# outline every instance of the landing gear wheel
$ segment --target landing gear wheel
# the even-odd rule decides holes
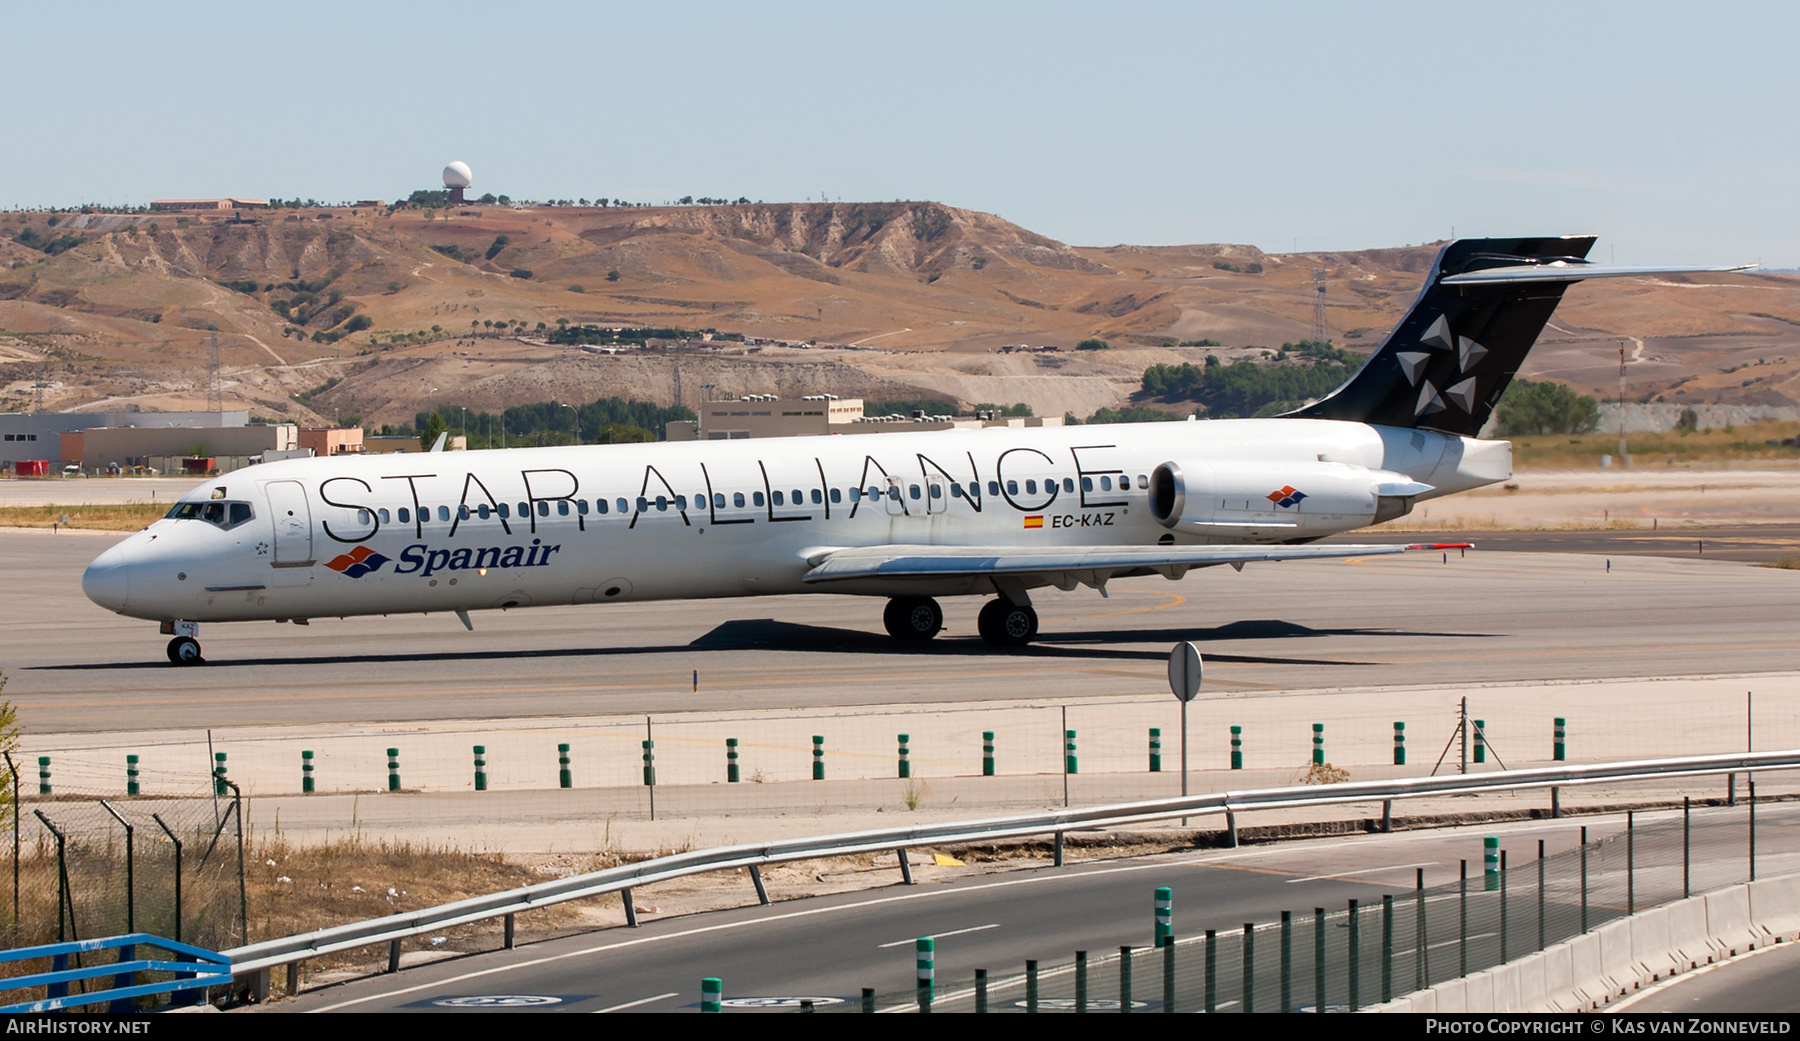
[[[943,613],[936,601],[927,597],[896,597],[890,599],[884,611],[884,624],[889,634],[898,640],[923,641],[933,638],[943,628]]]
[[[981,610],[978,617],[978,630],[985,642],[995,646],[1024,646],[1034,639],[1038,631],[1038,616],[1031,606],[1016,605],[1005,599],[1001,598],[988,602]]]
[[[198,641],[191,637],[176,637],[170,641],[167,647],[167,654],[171,663],[178,665],[189,665],[202,663],[201,650]]]

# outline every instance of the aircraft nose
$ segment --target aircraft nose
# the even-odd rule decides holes
[[[109,550],[94,561],[84,572],[82,579],[82,587],[85,594],[94,603],[116,612],[123,612],[129,594],[129,576],[131,565],[119,559],[115,551]]]

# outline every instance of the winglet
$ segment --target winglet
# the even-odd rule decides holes
[[[448,433],[440,433],[440,434],[428,452],[439,452],[443,451],[447,441]]]

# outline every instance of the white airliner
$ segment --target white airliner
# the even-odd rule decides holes
[[[181,498],[165,518],[107,550],[86,569],[82,587],[91,600],[119,614],[161,622],[171,662],[199,663],[198,623],[424,612],[452,612],[468,627],[472,610],[817,592],[886,597],[885,628],[900,640],[928,640],[943,627],[937,596],[991,595],[977,628],[990,645],[1024,645],[1038,634],[1030,588],[1105,588],[1110,578],[1154,574],[1177,580],[1194,567],[1402,552],[1405,545],[1308,545],[1320,538],[1405,515],[1419,501],[1509,479],[1511,443],[1475,437],[1569,284],[1587,278],[1693,272],[1586,264],[1592,237],[1456,240],[1441,251],[1419,300],[1360,371],[1329,396],[1283,418],[554,448],[307,459],[262,464],[208,481]]]

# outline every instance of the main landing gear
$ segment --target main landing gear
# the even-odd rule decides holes
[[[989,645],[1009,647],[1025,646],[1034,639],[1038,631],[1038,615],[1030,605],[1016,605],[1002,596],[985,604],[978,615],[977,625],[979,634]]]
[[[163,633],[174,635],[167,646],[167,655],[171,663],[180,666],[202,664],[201,647],[197,640],[197,623],[190,621],[177,621],[172,623],[164,623]]]
[[[928,597],[895,597],[890,599],[884,611],[884,624],[889,634],[897,639],[907,641],[923,641],[931,639],[943,628],[943,612],[935,600]]]
[[[1000,647],[1018,647],[1030,643],[1038,633],[1038,615],[1029,604],[1016,604],[1003,596],[984,605],[978,617],[977,630],[986,643]],[[909,597],[891,598],[884,611],[884,624],[889,634],[899,640],[921,642],[933,638],[943,627],[943,612],[932,597]]]

